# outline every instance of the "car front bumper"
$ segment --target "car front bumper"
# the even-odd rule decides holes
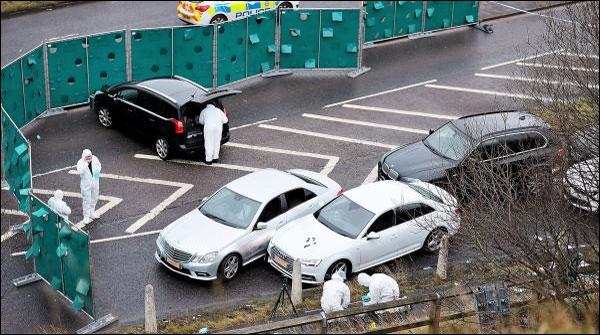
[[[219,261],[212,264],[206,264],[181,263],[181,270],[167,263],[165,258],[161,254],[158,250],[155,253],[156,260],[168,269],[176,273],[187,277],[195,280],[206,281],[211,281],[217,279]]]
[[[302,272],[301,277],[303,283],[316,285],[324,283],[325,274],[327,269],[321,269],[320,265],[317,267],[301,266]],[[285,276],[292,279],[292,273],[275,262],[269,250],[267,260],[270,265]]]

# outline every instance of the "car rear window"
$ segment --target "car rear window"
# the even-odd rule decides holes
[[[310,184],[321,187],[326,187],[326,186],[312,179],[305,176],[300,175],[295,173],[289,172],[288,173],[296,177],[309,184]]]
[[[426,189],[416,185],[412,184],[407,184],[408,188],[409,187],[421,195],[428,199],[439,203],[443,203],[444,202],[440,198],[430,191]]]

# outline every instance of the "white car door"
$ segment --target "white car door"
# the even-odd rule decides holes
[[[363,235],[362,240],[360,245],[361,263],[358,268],[362,269],[371,267],[380,263],[389,258],[395,247],[394,245],[394,241],[397,235],[396,229],[394,229],[395,223],[395,214],[394,210],[390,210],[380,215],[377,219],[376,218]],[[367,235],[372,232],[379,233],[379,239],[368,239]]]
[[[423,243],[430,231],[437,226],[436,213],[434,208],[422,203],[414,203],[401,206],[396,209],[396,218],[398,231],[397,235],[396,242],[400,247],[397,251],[397,257],[401,256],[419,249],[423,246]]]
[[[265,253],[268,245],[274,234],[277,228],[283,226],[287,220],[285,209],[286,209],[283,195],[279,195],[267,203],[260,214],[256,223],[252,226],[251,230],[240,242],[241,247],[240,247],[244,263],[256,257]],[[267,228],[259,230],[257,224],[263,222],[267,224]]]

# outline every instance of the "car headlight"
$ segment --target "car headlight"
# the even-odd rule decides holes
[[[322,260],[320,259],[301,259],[301,262],[302,266],[316,267],[320,264]]]
[[[213,263],[216,259],[218,253],[219,252],[215,251],[204,255],[197,253],[192,260],[192,263],[197,263],[208,264]]]

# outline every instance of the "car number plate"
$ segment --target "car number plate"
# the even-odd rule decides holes
[[[176,268],[177,269],[181,270],[181,266],[182,267],[180,263],[176,262],[176,261],[171,259],[168,257],[166,257],[166,260],[168,264]]]
[[[287,269],[288,265],[288,264],[285,260],[280,257],[276,255],[275,254],[274,259],[275,263],[282,267],[282,268]]]

